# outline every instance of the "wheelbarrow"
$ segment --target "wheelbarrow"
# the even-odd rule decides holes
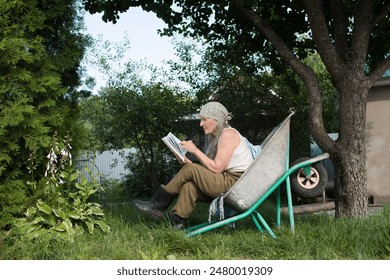
[[[264,228],[273,238],[277,238],[271,228],[260,213],[258,208],[271,194],[276,193],[276,225],[279,227],[281,223],[281,186],[284,185],[286,189],[289,221],[291,230],[293,233],[295,228],[292,204],[292,196],[291,192],[290,175],[294,178],[301,178],[297,185],[304,183],[304,177],[308,180],[322,181],[323,171],[317,173],[316,163],[330,157],[327,153],[311,158],[300,161],[290,167],[289,162],[290,134],[290,120],[294,113],[292,113],[268,135],[261,145],[261,151],[243,174],[231,188],[213,201],[223,202],[224,208],[228,207],[233,210],[234,214],[215,221],[210,220],[204,223],[186,228],[185,235],[189,237],[201,234],[227,225],[231,225],[240,220],[250,217],[260,232],[265,233]]]

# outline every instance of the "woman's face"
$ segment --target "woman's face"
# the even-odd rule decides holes
[[[200,125],[203,128],[205,135],[213,133],[215,130],[217,125],[217,121],[213,119],[209,118],[201,118]]]

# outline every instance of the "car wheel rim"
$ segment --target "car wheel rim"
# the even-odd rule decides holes
[[[301,168],[298,173],[297,176],[297,180],[300,186],[306,189],[311,189],[315,188],[318,184],[320,180],[319,172],[316,169],[312,168],[310,170],[310,174],[308,175],[306,175],[304,168]]]

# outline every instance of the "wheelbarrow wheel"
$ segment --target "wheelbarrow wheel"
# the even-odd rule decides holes
[[[325,189],[328,180],[328,176],[327,172],[325,168],[321,163],[317,162],[307,167],[308,168],[303,167],[297,170],[297,171],[290,175],[291,188],[294,193],[300,197],[305,198],[312,198],[321,195]],[[308,157],[304,157],[298,159],[290,165],[293,166],[311,158]]]

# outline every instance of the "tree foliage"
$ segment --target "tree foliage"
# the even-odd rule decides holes
[[[269,71],[261,70],[262,66],[266,68],[266,60],[256,55],[248,56],[245,60],[235,61],[232,65],[232,61],[222,59],[221,53],[213,48],[194,40],[187,42],[175,40],[174,44],[178,60],[169,62],[169,78],[185,83],[195,97],[199,107],[210,99],[219,100],[233,113],[232,125],[236,128],[253,143],[261,143],[274,127],[278,125],[291,111],[295,112],[291,133],[292,139],[291,155],[292,159],[310,155],[310,135],[307,129],[308,123],[309,107],[304,85],[294,72],[288,69],[284,72]],[[325,68],[318,55],[310,53],[304,62],[312,67],[319,78],[323,91],[324,101],[324,117],[327,131],[337,131],[338,123],[334,113],[335,105],[334,91]]]
[[[56,130],[60,137],[68,133],[81,132],[80,127],[76,121],[77,113],[77,99],[80,94],[77,90],[79,83],[79,63],[82,58],[87,39],[80,32],[82,25],[79,17],[80,7],[77,1],[71,0],[52,1],[48,0],[7,1],[3,0],[0,3],[0,118],[0,198],[2,202],[0,206],[0,227],[6,227],[14,215],[19,215],[33,192],[26,183],[27,180],[35,181],[43,177],[45,161],[52,136]]]
[[[99,90],[99,94],[83,100],[82,105],[83,118],[90,128],[90,138],[94,140],[94,146],[96,150],[135,148],[135,152],[127,158],[130,172],[126,177],[126,187],[129,193],[133,195],[153,193],[159,185],[168,182],[177,170],[177,161],[161,140],[169,131],[182,136],[191,136],[192,130],[183,120],[193,114],[193,104],[190,96],[177,88],[170,87],[169,82],[165,80],[163,71],[143,62],[130,61],[126,59],[124,50],[130,44],[126,39],[117,46],[113,46],[106,42],[101,45],[97,44],[95,48],[100,49],[95,65],[101,72],[106,74],[107,84]]]
[[[371,34],[367,60],[373,70],[382,62],[390,47],[389,42],[383,42],[382,38],[387,38],[389,21],[387,15],[389,11],[388,3],[382,0],[370,1],[327,1],[321,4],[317,1],[293,1],[289,0],[275,1],[219,1],[197,0],[157,1],[146,0],[126,1],[110,0],[106,1],[92,0],[83,0],[86,10],[92,13],[103,12],[102,20],[116,23],[120,18],[120,14],[125,12],[132,7],[139,7],[148,12],[153,12],[168,24],[164,34],[182,33],[194,37],[204,37],[218,49],[226,53],[225,58],[244,57],[249,54],[261,51],[262,56],[268,58],[270,63],[280,62],[280,54],[275,53],[274,42],[267,36],[276,36],[297,56],[302,59],[306,57],[307,50],[315,50],[308,10],[317,8],[322,20],[329,24],[325,31],[338,44],[342,44],[339,49],[344,51],[344,56],[348,51],[348,43],[355,39],[354,33],[356,21],[347,19],[352,18],[360,20],[368,19],[370,22],[357,22],[368,26],[375,32]],[[261,31],[253,21],[254,17],[264,27]],[[267,28],[268,32],[264,32]]]
[[[390,21],[389,17],[390,3],[384,0],[330,1],[309,0],[301,1],[282,0],[264,1],[250,1],[238,0],[230,1],[184,0],[152,1],[148,0],[130,1],[111,0],[107,1],[84,0],[86,9],[91,12],[104,12],[103,20],[118,21],[120,13],[127,11],[130,7],[139,6],[145,10],[154,12],[168,24],[166,35],[176,31],[193,36],[203,36],[217,49],[222,50],[226,58],[233,61],[254,53],[259,53],[268,60],[274,71],[285,71],[288,65],[302,80],[307,93],[309,105],[309,127],[314,139],[322,149],[328,152],[336,167],[336,216],[366,216],[368,203],[367,188],[365,134],[367,96],[370,88],[390,66],[390,42],[382,38],[389,38]],[[319,53],[339,97],[339,111],[337,112],[339,121],[339,137],[335,142],[327,134],[323,118],[323,98],[321,86],[313,69],[302,61],[308,52]]]

